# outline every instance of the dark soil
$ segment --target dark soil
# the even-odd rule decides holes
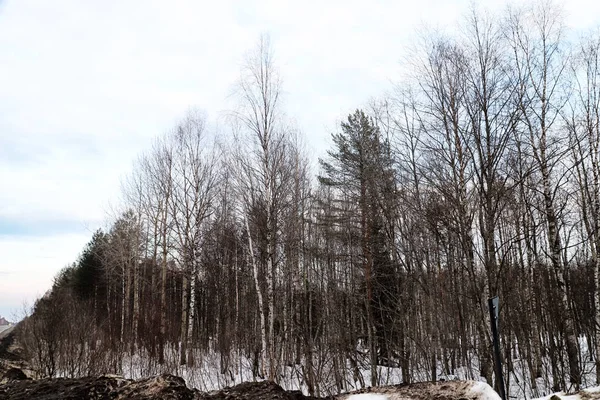
[[[252,400],[259,399],[302,400],[318,400],[317,398],[304,396],[300,391],[286,391],[275,383],[267,381],[262,382],[252,382],[244,383],[228,388],[222,390],[200,395],[199,399],[222,400]]]
[[[0,386],[0,399],[10,399],[21,400],[30,399],[49,400],[102,399],[197,399],[196,392],[187,388],[182,378],[166,375],[136,381],[112,377],[90,377],[74,379],[59,378],[34,380],[14,381]]]

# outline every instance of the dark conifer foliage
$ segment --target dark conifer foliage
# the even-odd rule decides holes
[[[91,240],[83,251],[78,260],[73,271],[73,290],[79,299],[86,301],[92,299],[97,295],[104,296],[106,289],[106,281],[104,281],[103,267],[104,261],[104,252],[106,248],[106,237],[102,231],[98,230],[94,234]],[[101,291],[100,295],[97,291]]]

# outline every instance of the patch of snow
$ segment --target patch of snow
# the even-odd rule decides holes
[[[442,374],[438,376],[438,381],[442,382],[443,381],[447,381],[460,380],[459,376],[454,374]]]
[[[544,397],[542,397],[532,400],[550,400],[554,396],[560,397],[560,400],[581,400],[584,398],[589,398],[586,396],[582,397],[581,394],[589,394],[600,393],[600,386],[592,387],[581,390],[578,394],[570,394],[568,395],[562,392],[553,393]],[[595,398],[597,397],[592,397]]]
[[[471,388],[471,393],[482,399],[497,400],[502,400],[500,396],[493,390],[493,388],[486,383],[479,381],[478,382],[474,382]]]
[[[577,395],[565,395],[564,392],[557,392],[544,397],[538,398],[532,400],[549,400],[554,396],[556,396],[560,398],[560,400],[581,400],[581,399],[580,395],[576,394]]]
[[[170,373],[183,377],[188,386],[204,391],[215,390],[245,382],[263,379],[253,374],[254,360],[242,352],[234,351],[222,354],[211,345],[208,350],[194,350],[194,367],[179,365],[179,346],[175,344],[165,347],[165,362],[162,366],[143,348],[137,349],[135,355],[125,355],[120,359],[121,363],[114,372],[129,378],[136,379],[162,373]],[[312,361],[315,369],[321,372],[313,387],[317,386],[321,395],[330,395],[346,393],[368,387],[371,380],[371,370],[368,354],[358,353],[352,363],[346,358],[346,365],[332,363],[333,356],[331,352],[320,350],[318,357]],[[508,387],[507,394],[510,399],[528,399],[549,400],[553,393],[551,364],[548,357],[542,358],[542,378],[532,378],[528,371],[527,360],[522,357],[517,346],[512,359],[514,368],[511,372],[506,371],[505,378]],[[462,365],[450,369],[439,360],[435,372],[439,381],[484,381],[479,372],[479,360],[475,354],[470,354],[469,365]],[[298,363],[283,365],[277,370],[277,383],[287,390],[299,390],[308,395],[308,389],[303,367],[306,361],[302,357]],[[590,359],[586,341],[580,338],[583,364],[582,387],[596,386],[595,368],[594,361]],[[402,371],[395,362],[388,366],[377,366],[378,385],[393,385],[402,383]],[[479,398],[499,400],[499,396],[485,383],[473,383],[470,390]],[[419,368],[411,372],[411,381],[416,382],[426,382],[431,380],[431,368]],[[563,400],[580,400],[581,396],[568,395],[557,393]],[[587,389],[580,393],[598,394],[600,387]],[[372,397],[373,400],[382,400],[386,397]],[[354,399],[368,399],[368,397],[354,397]],[[370,396],[383,396],[371,392]],[[339,382],[344,383],[341,388]]]

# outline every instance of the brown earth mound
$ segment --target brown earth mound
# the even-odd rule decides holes
[[[92,377],[73,379],[62,378],[31,380],[12,381],[0,386],[0,399],[24,399],[54,400],[65,399],[71,400],[80,399],[181,399],[190,400],[198,398],[197,392],[187,388],[182,378],[169,375],[164,375],[135,381],[114,377]]]
[[[249,382],[240,384],[233,387],[200,395],[199,399],[222,400],[256,400],[260,399],[295,400],[318,400],[317,398],[304,396],[300,391],[286,391],[278,385],[272,382],[266,381],[262,382]]]

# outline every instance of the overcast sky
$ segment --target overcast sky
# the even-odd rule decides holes
[[[459,0],[382,1],[310,0],[291,2],[280,0],[259,1],[49,0],[0,0],[0,315],[10,318],[19,317],[23,302],[30,304],[48,289],[56,272],[76,258],[94,230],[105,224],[110,206],[118,200],[120,180],[128,173],[135,158],[150,146],[153,138],[169,130],[192,107],[205,110],[213,125],[219,124],[221,114],[231,106],[231,94],[245,53],[254,46],[261,33],[269,33],[284,84],[286,113],[297,121],[314,156],[324,153],[330,134],[342,118],[374,97],[380,96],[398,80],[406,50],[424,25],[446,29],[456,25],[472,2]],[[595,26],[600,20],[600,6],[597,1],[569,0],[564,3],[568,24],[582,31]],[[504,8],[505,1],[481,2],[495,8]]]

